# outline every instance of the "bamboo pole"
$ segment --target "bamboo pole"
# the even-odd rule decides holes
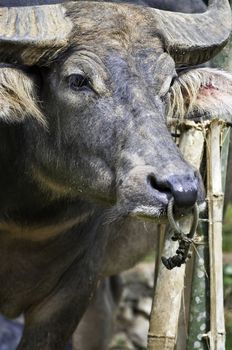
[[[190,350],[197,346],[199,350],[204,349],[224,349],[225,343],[223,300],[222,267],[222,246],[221,248],[222,228],[223,196],[222,191],[224,188],[225,178],[222,182],[221,173],[226,172],[226,167],[228,151],[228,133],[226,138],[227,144],[224,144],[222,155],[222,162],[220,148],[221,142],[221,133],[223,125],[222,121],[214,120],[209,127],[207,143],[207,173],[208,215],[199,227],[199,240],[203,239],[204,244],[197,247],[198,255],[196,256],[195,271],[193,278],[192,300],[188,342],[187,349]],[[207,250],[207,240],[209,240],[210,258],[210,269],[207,265],[209,260]],[[210,286],[206,274],[206,270],[210,277]],[[205,273],[201,268],[200,260],[205,271]],[[214,218],[215,213],[215,207],[218,213]],[[214,220],[217,226],[215,227]]]
[[[157,247],[155,262],[155,267],[154,282],[154,286],[156,286],[158,275],[159,267],[161,263],[161,258],[163,254],[163,249],[165,240],[166,232],[166,225],[164,224],[160,224],[158,227]]]
[[[222,130],[222,122],[215,120],[211,122],[207,140],[207,186],[208,211],[209,221],[209,240],[210,262],[210,330],[209,335],[210,345],[210,349],[215,350],[225,350],[225,327],[224,316],[223,293],[223,267],[222,244],[222,229],[223,209],[224,195],[222,189],[221,165],[220,141]]]
[[[197,349],[200,350],[209,350],[209,341],[207,332],[210,328],[210,294],[209,271],[209,257],[208,234],[208,223],[207,216],[202,217],[198,227],[198,232],[197,243],[195,247],[192,278],[191,298],[190,299],[190,309],[189,324],[187,344],[187,350]]]
[[[224,121],[215,120],[209,125],[206,154],[207,164],[207,184],[208,212],[201,222],[198,231],[200,244],[196,248],[197,252],[195,259],[193,279],[189,328],[189,336],[187,346],[187,350],[191,350],[195,348],[199,350],[208,349],[215,349],[217,350],[225,348],[225,332],[223,302],[223,285],[222,262],[222,246],[221,242],[222,238],[223,189],[224,192],[227,167],[229,140],[229,129],[224,127]],[[211,277],[209,281],[207,274]]]
[[[209,260],[208,228],[208,214],[206,210],[200,217],[197,233],[197,237],[195,241],[195,248],[193,252],[193,269],[192,274],[187,277],[190,281],[192,278],[191,289],[191,295],[187,303],[189,307],[188,328],[188,334],[186,348],[188,350],[198,349],[199,350],[207,350],[210,348],[208,334],[207,334],[210,328],[210,301]],[[207,172],[206,159],[204,159],[202,166],[202,178],[205,179]],[[207,124],[202,126],[206,137],[208,126]],[[189,285],[189,281],[185,281],[188,283]]]
[[[150,326],[148,336],[148,350],[169,350],[174,349],[176,343],[179,314],[181,303],[181,298],[184,285],[185,265],[182,266],[174,271],[169,271],[160,263],[158,273],[156,286],[154,294],[152,309],[150,320]],[[184,133],[180,141],[180,148],[185,158],[193,165],[197,168],[199,168],[201,162],[204,142],[204,136],[201,129],[198,124],[192,123],[188,131]],[[178,244],[170,239],[170,232],[167,230],[163,254],[165,256],[170,256],[174,255]],[[182,220],[180,224],[181,230],[187,233],[190,227],[191,219],[187,218],[187,219]]]
[[[226,187],[227,172],[229,156],[230,139],[231,135],[231,128],[226,127],[223,133],[221,148],[222,147],[221,155],[222,179],[222,188],[224,192]]]
[[[210,323],[215,326],[216,321],[211,320],[213,316],[210,312],[210,304],[212,301],[210,294],[210,283],[211,285],[211,290],[217,288],[217,286],[213,286],[212,281],[210,282],[206,275],[206,270],[209,276],[210,273],[209,268],[209,252],[207,244],[208,242],[208,214],[200,224],[198,232],[199,238],[204,244],[197,245],[196,250],[197,251],[196,258],[194,265],[194,269],[192,287],[192,293],[191,300],[192,300],[190,313],[189,332],[188,344],[187,345],[187,350],[191,350],[198,345],[198,350],[211,349],[213,338],[212,333],[206,334],[210,327]],[[226,70],[232,72],[232,62],[231,58],[232,50],[232,39],[218,56],[211,61],[217,67],[222,67]],[[223,137],[221,166],[222,168],[222,189],[225,190],[228,154],[230,133],[228,128],[227,128]],[[198,273],[203,278],[198,279]],[[221,312],[222,318],[224,313],[222,308]],[[222,303],[222,296],[221,298],[220,306]],[[204,277],[203,274],[203,269],[205,272]],[[232,4],[232,0],[230,0],[230,4]],[[221,246],[217,249],[221,250]],[[223,326],[223,333],[224,331],[224,324]],[[211,338],[211,344],[209,343]],[[203,261],[204,263],[204,269],[203,266]],[[222,279],[221,275],[220,279]]]

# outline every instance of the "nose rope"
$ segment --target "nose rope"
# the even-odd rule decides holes
[[[189,233],[186,235],[181,229],[177,223],[174,217],[173,211],[174,207],[174,198],[171,198],[168,204],[167,216],[169,221],[170,227],[174,234],[172,237],[173,242],[179,240],[179,245],[175,255],[169,258],[161,257],[161,259],[166,268],[170,270],[175,267],[179,267],[186,262],[187,259],[191,257],[191,255],[189,252],[190,247],[193,241],[193,238],[197,228],[199,219],[199,209],[196,203],[193,208],[193,218],[191,227]]]
[[[180,234],[182,235],[184,234],[181,230],[179,226],[176,222],[173,214],[174,202],[174,198],[172,197],[168,204],[168,209],[167,211],[169,223],[174,233]],[[189,233],[187,236],[191,239],[194,235],[196,231],[198,225],[199,217],[199,209],[197,204],[195,203],[194,207],[193,208],[193,219],[191,228]]]

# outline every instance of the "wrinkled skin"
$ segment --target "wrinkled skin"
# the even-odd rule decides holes
[[[26,119],[23,123],[8,125],[2,123],[0,129],[1,138],[4,148],[0,152],[3,172],[1,176],[1,193],[0,280],[5,282],[0,290],[0,310],[9,318],[25,313],[25,331],[19,349],[62,350],[84,313],[100,279],[119,272],[130,267],[145,255],[155,244],[155,222],[165,218],[168,200],[173,195],[178,203],[180,212],[187,213],[195,201],[202,202],[204,198],[201,181],[198,173],[182,157],[172,139],[165,120],[165,104],[159,95],[168,91],[173,78],[176,74],[174,60],[164,51],[162,41],[147,24],[143,14],[135,20],[119,12],[87,14],[84,9],[77,14],[78,31],[83,33],[81,39],[73,50],[69,50],[47,68],[26,71],[37,86],[38,97],[48,125],[48,130],[32,119]],[[88,19],[99,29],[88,32]],[[145,222],[145,216],[153,220]],[[81,349],[90,350],[83,345]]]

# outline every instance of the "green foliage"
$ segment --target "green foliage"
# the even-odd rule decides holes
[[[223,251],[226,252],[232,252],[232,205],[230,205],[226,213],[225,219],[225,223],[223,229]]]
[[[224,267],[224,283],[225,305],[225,310],[226,330],[226,350],[231,350],[232,348],[232,265],[231,263],[227,263]],[[223,229],[223,248],[224,252],[229,253],[232,255],[232,205],[230,205],[226,213],[225,219],[225,223]]]

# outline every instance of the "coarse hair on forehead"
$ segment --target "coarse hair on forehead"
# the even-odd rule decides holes
[[[21,69],[10,65],[0,65],[0,119],[8,123],[17,122],[21,122],[28,117],[36,119],[40,124],[46,125],[46,121],[44,116],[39,107],[38,102],[35,86],[33,79],[25,72]]]
[[[174,118],[182,119],[196,115],[201,116],[207,115],[211,117],[220,118],[224,119],[227,116],[232,116],[232,74],[212,68],[197,68],[199,69],[194,69],[181,73],[175,80],[168,93],[165,97],[167,101],[167,119]]]
[[[91,2],[87,5],[81,7],[72,2],[65,4],[67,17],[68,16],[73,24],[73,28],[69,38],[69,44],[82,46],[87,45],[92,45],[103,51],[108,47],[113,48],[127,49],[128,50],[132,47],[134,43],[141,44],[146,41],[147,37],[151,40],[155,28],[150,29],[151,25],[150,20],[147,15],[147,11],[144,11],[142,7],[133,6],[126,4],[109,3],[99,2],[97,5]]]

